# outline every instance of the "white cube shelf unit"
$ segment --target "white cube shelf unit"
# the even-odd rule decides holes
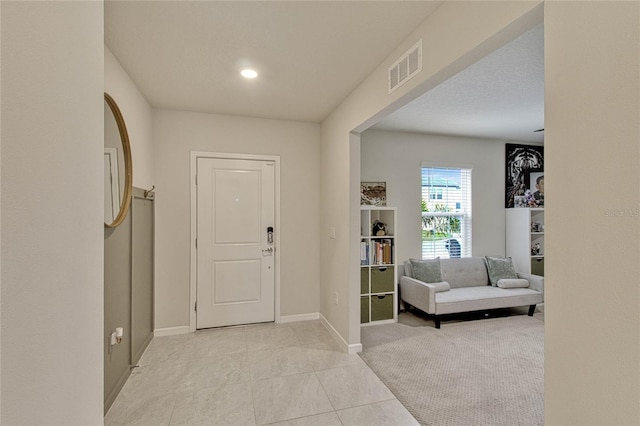
[[[397,321],[397,270],[395,250],[396,207],[361,206],[361,234],[360,238],[361,258],[361,325],[376,324]],[[374,226],[379,222],[385,225],[382,230]]]
[[[544,237],[544,208],[510,208],[506,210],[506,255],[512,258],[516,271],[519,272],[544,276],[544,256],[545,252]]]

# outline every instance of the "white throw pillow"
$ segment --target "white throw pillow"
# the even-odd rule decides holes
[[[530,282],[525,279],[501,279],[497,281],[497,286],[501,288],[507,289],[508,288],[527,288],[529,287],[529,283]]]

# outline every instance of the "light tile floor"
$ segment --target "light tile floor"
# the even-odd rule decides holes
[[[416,421],[357,354],[342,353],[339,345],[319,320],[285,324],[266,324],[199,331],[193,334],[154,338],[105,418],[105,425],[292,425],[395,425],[418,425]]]

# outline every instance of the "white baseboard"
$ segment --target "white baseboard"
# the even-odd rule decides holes
[[[345,340],[322,314],[315,312],[317,313],[299,314],[297,315],[281,316],[278,323],[289,323],[302,321],[317,320],[319,319],[338,342],[344,352],[351,354],[362,352],[362,344],[348,344]],[[189,326],[178,326],[158,329],[154,330],[154,337],[170,336],[190,333]]]
[[[320,314],[317,312],[314,313],[300,314],[295,315],[281,316],[277,322],[280,323],[288,323],[302,321],[317,320],[320,318]]]
[[[363,348],[361,343],[357,343],[359,344],[355,344],[349,345],[348,352],[350,354],[354,354],[359,353],[363,351]]]
[[[320,319],[325,326],[330,332],[338,342],[340,344],[343,351],[349,354],[353,354],[357,353],[362,352],[362,343],[354,344],[349,345],[346,341],[329,322],[322,314],[319,313]]]
[[[317,320],[320,318],[320,314],[316,312],[317,313],[299,314],[295,315],[281,316],[278,321],[278,323],[289,323],[301,321]],[[171,327],[158,329],[154,330],[154,335],[155,337],[176,335],[190,333],[190,326],[179,326],[177,327]]]
[[[190,332],[189,326],[181,326],[177,327],[172,327],[157,329],[154,330],[154,337],[169,336],[173,335],[186,334]]]

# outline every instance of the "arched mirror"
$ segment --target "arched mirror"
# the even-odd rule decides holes
[[[106,227],[114,228],[122,223],[128,212],[131,203],[132,187],[132,160],[129,139],[126,127],[121,111],[111,96],[105,92],[104,97],[104,198],[104,222]]]

